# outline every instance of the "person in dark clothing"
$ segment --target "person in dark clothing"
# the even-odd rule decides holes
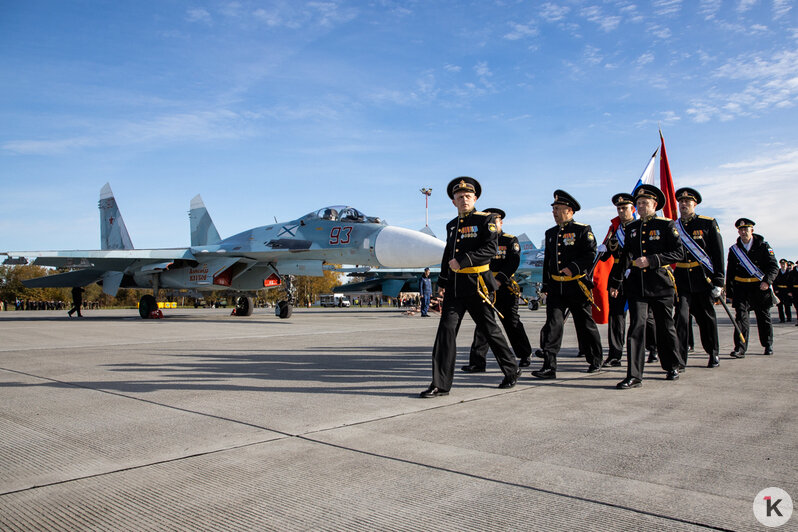
[[[541,291],[546,294],[546,322],[541,332],[541,350],[544,360],[542,368],[531,373],[539,379],[556,379],[557,357],[561,347],[566,309],[570,312],[580,344],[589,365],[587,372],[592,373],[600,371],[602,360],[601,338],[591,312],[592,299],[592,282],[588,275],[593,267],[597,246],[591,227],[573,220],[574,213],[580,210],[580,205],[570,194],[561,190],[555,190],[552,211],[556,225],[546,231]]]
[[[498,242],[498,253],[490,260],[490,269],[499,285],[496,294],[495,304],[496,308],[501,314],[500,319],[510,344],[519,362],[519,366],[524,367],[529,366],[532,349],[527,335],[518,312],[518,293],[512,289],[514,281],[512,277],[520,264],[521,254],[518,239],[514,235],[503,232],[503,220],[506,214],[503,210],[496,208],[490,208],[483,211],[497,215],[496,224],[499,233]],[[473,373],[486,371],[486,357],[489,346],[485,335],[478,327],[475,331],[470,353],[468,366],[462,366],[463,371]]]
[[[674,275],[676,282],[677,300],[675,312],[675,323],[679,345],[680,358],[687,363],[692,331],[690,316],[694,317],[699,329],[701,343],[709,358],[706,367],[713,368],[719,365],[719,343],[717,321],[713,302],[720,297],[724,281],[725,268],[722,239],[718,225],[714,218],[696,215],[695,208],[702,200],[701,195],[694,189],[685,187],[677,190],[675,194],[679,205],[680,217],[677,223],[685,254],[684,260],[676,263]]]
[[[609,297],[608,328],[608,338],[609,348],[607,358],[602,365],[615,367],[620,366],[624,347],[626,328],[626,308],[627,300],[621,288],[615,297]],[[618,225],[611,229],[612,233],[606,241],[606,249],[603,249],[599,260],[605,261],[614,258],[613,269],[619,267],[619,260],[626,241],[626,232],[625,227],[634,220],[634,197],[627,193],[617,193],[612,198],[612,202],[615,206],[618,214]]]
[[[491,301],[492,292],[498,287],[489,267],[490,262],[497,252],[498,229],[495,220],[497,215],[475,210],[474,204],[481,193],[481,187],[476,179],[464,176],[453,179],[447,187],[448,194],[458,211],[458,215],[446,225],[447,236],[438,283],[439,291],[443,297],[441,316],[432,353],[432,381],[429,387],[420,393],[420,398],[431,398],[448,394],[452,384],[456,359],[456,338],[463,316],[467,310],[477,326],[485,333],[489,345],[504,375],[500,388],[514,388],[520,372],[515,357],[497,325]]]
[[[78,317],[82,317],[81,309],[84,290],[84,287],[74,286],[71,291],[73,303],[73,307],[68,311],[68,316],[72,318],[72,314],[76,312]]]
[[[674,292],[675,281],[669,265],[683,259],[683,249],[675,223],[671,219],[655,217],[656,210],[664,204],[665,196],[656,186],[643,184],[636,189],[634,196],[639,218],[626,227],[626,242],[617,268],[612,270],[609,284],[611,297],[617,297],[621,286],[629,301],[630,323],[627,341],[627,377],[615,386],[620,389],[641,387],[645,360],[645,330],[649,307],[653,310],[655,321],[660,364],[667,373],[667,380],[679,379],[679,367],[684,365],[678,354],[676,333],[673,318]]]
[[[773,355],[773,331],[770,314],[770,307],[774,304],[773,293],[771,287],[778,272],[778,265],[773,250],[761,235],[753,233],[755,222],[746,218],[740,218],[735,223],[739,236],[736,243],[730,247],[727,260],[726,292],[735,310],[735,321],[743,336],[744,344],[735,333],[734,340],[734,350],[729,354],[733,358],[744,358],[749,342],[749,314],[752,309],[755,313],[760,343],[764,349],[764,355]]]
[[[430,268],[425,268],[422,276],[419,280],[420,308],[422,317],[427,317],[429,309],[432,292],[432,284],[430,276]]]
[[[792,318],[791,305],[792,307],[791,291],[791,272],[786,259],[782,259],[778,262],[780,267],[774,282],[773,289],[779,301],[777,305],[780,323],[791,322]]]

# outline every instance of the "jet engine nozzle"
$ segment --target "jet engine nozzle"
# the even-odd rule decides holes
[[[440,263],[445,245],[443,241],[422,232],[393,226],[388,226],[381,230],[377,235],[374,246],[375,256],[382,267],[397,268],[418,268]]]

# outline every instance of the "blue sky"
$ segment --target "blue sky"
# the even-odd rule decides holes
[[[444,191],[447,181],[462,174],[477,177],[485,189],[477,207],[499,206],[507,211],[506,230],[527,233],[537,244],[552,221],[550,206],[553,189],[564,188],[583,204],[577,219],[591,224],[600,239],[615,211],[608,199],[616,192],[630,191],[659,142],[657,127],[661,124],[676,186],[695,186],[705,197],[698,211],[718,218],[728,246],[736,236],[732,222],[742,215],[753,219],[779,255],[798,260],[794,207],[798,169],[798,6],[793,0],[517,1],[436,2],[432,1],[33,1],[0,3],[0,250],[51,249],[96,249],[99,245],[97,198],[103,183],[111,183],[136,248],[188,246],[189,199],[200,192],[223,237],[276,219],[286,221],[329,204],[349,204],[396,225],[417,229],[424,225],[423,187],[431,187],[430,225],[438,235],[455,211]]]

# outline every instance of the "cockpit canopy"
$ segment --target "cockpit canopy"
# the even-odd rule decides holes
[[[386,225],[384,221],[378,217],[370,217],[365,215],[360,211],[353,207],[341,205],[332,205],[306,215],[302,219],[316,219],[349,223],[373,223]]]

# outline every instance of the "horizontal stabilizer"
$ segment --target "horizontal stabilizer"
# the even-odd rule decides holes
[[[22,281],[23,285],[28,288],[72,287],[77,286],[85,286],[101,279],[103,275],[103,271],[94,269],[88,269],[84,270],[78,270],[65,273],[46,276]]]
[[[217,244],[222,240],[200,195],[198,194],[191,200],[189,213],[191,236],[191,246],[204,246]]]

